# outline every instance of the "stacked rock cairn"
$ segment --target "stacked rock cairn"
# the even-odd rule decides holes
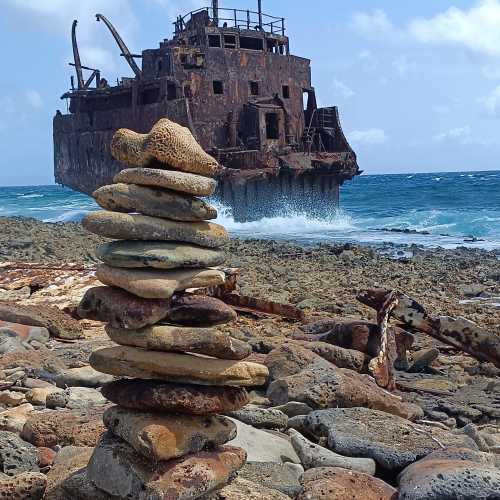
[[[105,321],[107,335],[118,345],[93,352],[90,359],[91,366],[98,371],[120,377],[102,388],[103,395],[115,405],[106,409],[103,418],[107,430],[96,447],[87,468],[87,478],[98,489],[115,498],[173,500],[204,498],[229,483],[246,461],[246,451],[225,444],[236,436],[236,424],[220,414],[240,409],[249,402],[245,387],[265,384],[268,373],[264,366],[243,360],[251,354],[251,347],[213,327],[236,319],[235,311],[217,299],[185,291],[224,284],[225,273],[214,267],[223,264],[224,254],[219,248],[228,241],[228,234],[222,226],[206,221],[217,217],[217,211],[200,197],[212,195],[217,184],[213,177],[219,169],[217,161],[203,151],[188,129],[162,118],[147,135],[121,129],[114,135],[111,146],[113,157],[130,167],[117,174],[113,184],[98,189],[93,195],[104,211],[91,212],[83,222],[84,227],[95,234],[118,240],[103,244],[97,250],[97,278],[105,285],[88,290],[79,307],[79,314],[86,318]]]

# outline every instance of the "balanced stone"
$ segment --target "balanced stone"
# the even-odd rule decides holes
[[[218,250],[175,242],[120,240],[102,244],[96,250],[96,256],[102,261],[110,266],[128,268],[153,268],[162,269],[185,268],[200,268],[217,266],[223,263],[225,259],[224,253]]]
[[[105,384],[102,388],[102,394],[110,401],[123,407],[145,411],[151,411],[197,415],[207,415],[238,410],[248,403],[248,394],[244,388],[234,387],[220,387],[197,385],[188,385],[151,380],[129,379],[123,379]]]
[[[101,187],[94,192],[93,196],[102,208],[117,212],[137,212],[147,215],[166,218],[179,221],[199,221],[217,218],[217,210],[204,201],[195,197],[173,191],[129,184],[120,183]]]
[[[199,175],[189,173],[149,168],[131,168],[120,171],[114,178],[114,183],[123,183],[157,187],[164,188],[197,196],[211,196],[215,191],[218,182],[213,179]]]
[[[226,333],[211,329],[196,329],[165,325],[156,325],[138,330],[129,330],[106,327],[107,335],[117,344],[142,348],[155,351],[180,352],[187,352],[212,356],[217,358],[239,360],[248,357],[252,351],[251,346],[247,343],[233,338]]]
[[[172,298],[168,316],[168,320],[173,323],[189,326],[211,326],[228,323],[237,320],[237,315],[233,308],[216,298],[202,295],[182,295]]]
[[[212,449],[227,442],[236,437],[236,425],[230,420],[220,415],[206,416],[193,416],[169,414],[147,413],[140,411],[125,409],[117,406],[106,409],[102,419],[106,427],[129,444],[140,454],[155,461],[168,460],[207,449]]]
[[[186,242],[212,248],[219,248],[229,241],[228,233],[224,227],[214,223],[206,222],[180,222],[137,214],[129,214],[106,211],[98,211],[89,213],[82,222],[85,229],[95,234],[108,238],[162,241],[175,241]]]
[[[209,452],[202,452],[167,461],[153,462],[138,454],[127,443],[107,433],[102,437],[89,462],[87,470],[88,478],[100,489],[112,496],[137,500],[197,499],[227,484],[236,471],[242,467],[246,459],[246,452],[239,448],[224,446]]]
[[[266,381],[268,374],[266,366],[250,362],[223,360],[192,355],[150,351],[133,347],[115,346],[117,347],[106,348],[93,352],[90,358],[90,364],[96,370],[113,375],[152,379],[158,379],[175,382],[209,385],[253,386],[263,385]]]
[[[78,307],[77,314],[82,318],[105,322],[111,326],[117,328],[133,328],[138,329],[146,326],[155,324],[166,316],[169,306],[169,301],[164,299],[144,299],[131,294],[122,289],[113,287],[102,286],[90,288],[85,294]]]
[[[98,266],[96,273],[97,278],[102,282],[110,286],[115,286],[124,289],[133,294],[143,298],[154,299],[168,299],[177,291],[181,291],[191,288],[201,288],[219,285],[224,283],[225,279],[225,274],[221,271],[213,269],[196,269],[164,270],[136,269],[116,268],[103,264]]]

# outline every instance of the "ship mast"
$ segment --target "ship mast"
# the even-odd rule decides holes
[[[219,15],[218,0],[212,0],[212,5],[213,19],[215,26],[218,26],[219,20]]]
[[[74,61],[74,65],[77,77],[77,87],[79,90],[84,88],[84,83],[82,67],[81,61],[78,48],[76,36],[76,32],[77,20],[74,20],[72,26],[72,45]]]

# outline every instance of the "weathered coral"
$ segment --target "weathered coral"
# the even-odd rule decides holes
[[[139,167],[151,166],[157,168],[163,167],[209,176],[214,176],[220,168],[216,160],[205,152],[194,138],[189,129],[164,118],[158,121],[148,134],[140,134],[127,129],[120,129],[115,133],[111,145],[111,153],[118,160],[130,166]]]
[[[5,500],[39,500],[43,497],[47,483],[46,477],[42,473],[26,472],[7,479],[0,479],[0,499]]]

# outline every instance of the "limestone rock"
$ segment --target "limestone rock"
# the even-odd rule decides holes
[[[165,380],[171,382],[178,382],[190,384],[213,385],[249,386],[263,385],[267,377],[267,370],[263,365],[242,361],[235,361],[215,359],[183,354],[148,351],[139,348],[118,346],[99,350],[92,353],[90,363],[95,369],[112,375]]]
[[[257,428],[268,429],[275,429],[282,430],[287,427],[288,417],[279,410],[271,408],[270,409],[257,407],[252,405],[248,405],[245,407],[236,411],[228,413],[228,415],[240,421]]]
[[[10,478],[4,479],[0,479],[0,499],[5,500],[40,500],[43,498],[47,482],[46,476],[40,473],[34,472],[25,472]]]
[[[381,467],[393,471],[398,471],[419,459],[440,448],[440,442],[443,446],[454,447],[466,447],[474,450],[478,447],[469,437],[436,427],[426,426],[410,422],[400,417],[383,412],[366,408],[337,408],[326,410],[316,411],[305,417],[305,426],[308,432],[319,437],[328,437],[328,446],[335,452],[345,456],[373,458]]]
[[[214,493],[214,494],[207,498],[207,500],[289,500],[290,497],[274,489],[262,485],[262,484],[249,481],[238,476],[235,481]]]
[[[207,449],[212,449],[229,441],[236,436],[236,426],[228,419],[218,415],[214,416],[196,416],[150,413],[126,409],[115,406],[105,411],[103,418],[104,424],[113,434],[122,438],[139,453],[143,456],[155,461],[168,460]]]
[[[357,500],[396,500],[398,497],[397,490],[392,487],[381,480],[370,475],[337,467],[323,467],[307,470],[301,478],[301,480],[305,488],[296,500],[344,500],[348,499]]]
[[[169,311],[167,317],[170,322],[182,325],[191,326],[213,326],[228,323],[237,320],[237,315],[233,308],[216,298],[202,295],[181,295],[172,297]]]
[[[139,500],[192,499],[198,498],[224,486],[235,472],[243,466],[246,458],[245,452],[238,448],[224,446],[209,452],[201,452],[165,462],[153,462],[136,453],[129,445],[115,437],[105,433],[94,451],[87,468],[88,478],[100,489],[111,495]]]
[[[33,405],[29,403],[24,403],[19,406],[0,412],[0,430],[5,431],[9,431],[18,434],[22,431],[25,423],[26,423],[28,416],[34,409]]]
[[[39,456],[37,448],[29,443],[25,441],[15,434],[7,431],[0,431],[0,471],[9,476],[13,476],[25,472],[38,472]]]
[[[291,438],[291,442],[301,461],[301,463],[306,470],[321,467],[339,467],[360,472],[371,475],[375,475],[376,464],[374,460],[370,458],[353,458],[340,455],[319,445],[313,443],[307,439],[294,429],[290,429],[288,432]]]
[[[248,395],[245,389],[234,387],[216,387],[197,385],[187,385],[163,382],[153,380],[123,379],[104,385],[101,393],[109,400],[123,407],[145,411],[152,411],[200,415],[223,413],[239,409],[248,403]]]
[[[402,500],[464,500],[476,498],[487,498],[492,499],[500,497],[500,470],[490,455],[466,449],[450,448],[433,452],[407,467],[399,476],[400,494],[398,498]]]
[[[182,126],[166,118],[162,118],[156,123],[148,134],[140,134],[124,128],[120,129],[114,134],[111,144],[111,153],[117,160],[134,167],[172,168],[177,170],[194,173],[211,177],[215,175],[220,168],[216,160],[205,152],[197,142],[188,128]]]
[[[96,275],[99,280],[107,285],[121,288],[137,296],[148,299],[168,299],[177,291],[181,291],[191,288],[209,287],[223,284],[225,280],[225,274],[221,271],[213,269],[191,269],[169,270],[151,270],[116,268],[102,264],[97,267]]]
[[[93,233],[104,237],[127,240],[175,241],[191,243],[202,246],[213,248],[219,248],[229,241],[229,237],[225,228],[217,224],[208,222],[182,222],[174,221],[136,214],[128,214],[105,211],[96,211],[88,214],[82,221],[84,228]]]
[[[78,315],[82,318],[90,319],[105,322],[111,326],[117,328],[126,328],[133,329],[155,324],[161,320],[166,316],[169,306],[169,301],[165,299],[143,299],[127,292],[119,288],[103,286],[90,288],[85,294],[78,308]]]
[[[217,210],[201,199],[173,191],[142,186],[120,183],[101,187],[94,192],[93,196],[101,207],[110,211],[127,213],[136,212],[155,217],[160,217],[173,220],[190,222],[207,220],[217,218]]]
[[[163,269],[186,268],[201,268],[218,266],[224,262],[225,257],[224,252],[219,250],[181,243],[164,241],[145,241],[121,240],[103,244],[96,248],[96,256],[102,261],[110,266],[128,268],[150,268]]]
[[[158,325],[138,330],[129,330],[106,327],[106,331],[111,340],[120,345],[140,347],[149,350],[172,352],[189,352],[224,359],[240,360],[245,358],[251,354],[251,347],[246,343],[231,337],[226,333],[211,329],[203,329],[189,328],[166,325]]]

